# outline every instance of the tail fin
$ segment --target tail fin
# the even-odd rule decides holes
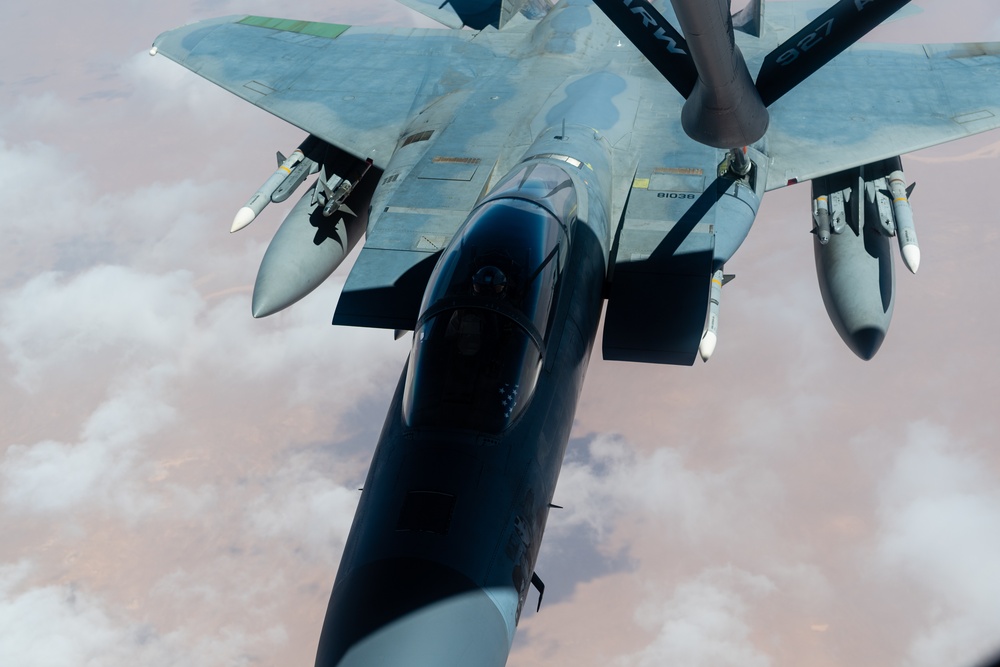
[[[448,27],[455,28],[469,27],[477,30],[481,30],[490,26],[500,29],[520,11],[530,18],[538,18],[548,11],[548,3],[537,0],[397,0],[402,4],[429,17]]]
[[[755,37],[761,37],[761,33],[763,28],[763,0],[750,0],[750,2],[739,11],[733,15],[732,19],[734,29],[745,33]]]

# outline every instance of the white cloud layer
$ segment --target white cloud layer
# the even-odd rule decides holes
[[[30,446],[14,445],[8,447],[0,467],[4,502],[8,508],[21,511],[69,514],[85,508],[88,503],[95,502],[109,509],[119,509],[133,516],[150,511],[149,501],[141,497],[137,489],[139,471],[146,466],[142,459],[144,439],[169,425],[175,416],[175,410],[160,400],[148,389],[116,394],[100,405],[83,426],[78,442],[69,443],[46,440]]]
[[[258,633],[230,626],[213,633],[205,633],[204,628],[184,627],[160,634],[154,626],[129,619],[128,615],[112,608],[102,599],[71,584],[43,586],[17,591],[18,581],[32,569],[24,562],[9,566],[0,566],[0,625],[4,630],[0,635],[0,664],[22,667],[64,667],[68,665],[119,667],[142,665],[149,667],[170,667],[181,663],[195,667],[206,667],[250,665],[258,662],[257,652],[285,644],[287,637],[283,629],[277,625]]]
[[[637,654],[622,657],[617,664],[638,667],[656,667],[664,665],[683,665],[693,667],[768,667],[773,664],[770,658],[751,643],[751,621],[746,597],[756,598],[765,595],[775,587],[767,578],[727,567],[704,571],[694,579],[680,584],[670,595],[647,600],[636,610],[636,620],[640,625],[656,633],[655,639]]]
[[[195,328],[195,321],[203,302],[192,284],[192,277],[188,272],[178,271],[157,275],[122,266],[96,266],[70,278],[55,272],[42,273],[2,300],[0,314],[8,324],[0,332],[0,339],[15,367],[17,380],[25,387],[34,387],[43,375],[59,369],[71,369],[95,359],[112,360],[115,365],[142,366],[178,347],[182,348]]]
[[[1000,491],[986,461],[960,439],[939,426],[925,422],[909,426],[905,445],[896,452],[889,473],[881,485],[878,512],[882,531],[876,547],[881,564],[908,585],[922,591],[931,604],[924,608],[919,628],[909,648],[907,666],[926,667],[954,663],[957,657],[969,663],[998,647],[997,622],[1000,617],[1000,579],[997,575],[1000,551]]]
[[[250,528],[265,539],[286,541],[305,551],[305,556],[318,562],[337,562],[342,552],[360,496],[358,488],[350,488],[338,483],[316,469],[314,457],[300,454],[275,473],[247,509]]]

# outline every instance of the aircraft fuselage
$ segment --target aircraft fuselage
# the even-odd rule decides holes
[[[432,275],[415,334],[414,351],[397,387],[369,472],[334,587],[320,643],[317,665],[504,665],[532,580],[538,551],[600,317],[608,257],[610,146],[589,128],[571,125],[547,129],[470,216]],[[522,262],[515,249],[489,247],[489,226],[500,226],[505,239],[518,224],[530,235],[540,226],[553,248]],[[477,285],[461,277],[495,265],[506,274],[505,294],[477,295]],[[433,355],[434,368],[421,368],[422,355]]]

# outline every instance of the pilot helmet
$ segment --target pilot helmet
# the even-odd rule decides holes
[[[478,295],[490,295],[501,296],[505,293],[507,286],[507,279],[504,273],[498,268],[494,266],[485,266],[476,271],[473,277],[473,292]]]

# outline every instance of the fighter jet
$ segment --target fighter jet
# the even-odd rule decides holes
[[[747,237],[765,192],[811,180],[812,206],[808,216],[822,297],[836,330],[858,357],[871,358],[885,339],[893,309],[893,243],[913,273],[921,261],[901,154],[1000,126],[1000,44],[885,45],[855,42],[905,6],[906,0],[751,3],[733,15],[728,0],[559,0],[402,0],[446,26],[440,29],[373,28],[253,16],[228,17],[188,25],[157,37],[153,49],[309,134],[235,216],[234,231],[314,176],[313,182],[282,223],[264,256],[254,289],[252,315],[263,317],[290,305],[323,282],[365,236],[332,318],[333,324],[413,331],[412,349],[388,411],[336,578],[319,643],[316,665],[498,666],[505,663],[531,587],[544,591],[535,563],[605,301],[602,356],[610,360],[689,365],[715,351],[726,264]]]

